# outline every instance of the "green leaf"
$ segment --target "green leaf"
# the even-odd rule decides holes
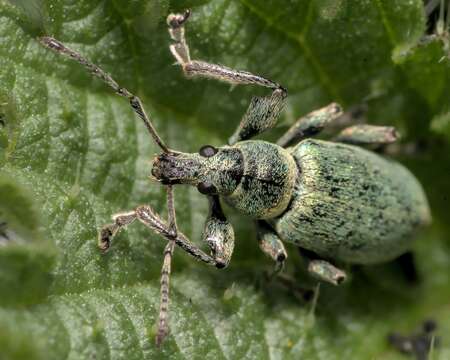
[[[434,359],[450,358],[450,344],[445,336],[450,330],[450,247],[448,219],[449,206],[450,158],[448,129],[449,57],[448,34],[424,38],[426,20],[422,0],[292,0],[288,2],[247,0],[124,1],[0,0],[0,222],[4,223],[0,235],[0,359],[117,359],[190,358],[401,359],[401,355],[387,345],[386,337],[392,330],[411,334],[426,318],[436,318],[442,346],[434,351]],[[273,265],[257,249],[254,231],[249,221],[226,209],[236,230],[237,246],[229,269],[219,271],[197,262],[176,248],[171,284],[170,335],[160,351],[153,345],[159,298],[159,274],[165,242],[136,223],[120,234],[107,255],[101,255],[96,246],[97,230],[110,221],[111,214],[147,203],[166,216],[164,189],[149,181],[151,157],[159,151],[125,101],[75,63],[41,47],[35,38],[51,34],[107,70],[123,86],[140,95],[160,134],[173,149],[194,152],[205,144],[222,145],[238,123],[253,94],[264,91],[250,87],[237,87],[231,91],[227,85],[206,80],[186,81],[171,57],[165,19],[168,13],[191,7],[194,13],[186,29],[193,57],[261,74],[289,88],[289,102],[279,128],[267,137],[272,139],[302,114],[337,100],[347,109],[364,104],[368,122],[398,126],[409,149],[420,140],[425,146],[402,159],[417,175],[429,196],[435,224],[418,237],[414,250],[421,279],[419,286],[407,284],[394,264],[377,265],[353,272],[349,282],[338,288],[322,284],[316,306],[299,301],[280,285],[262,282],[262,273]],[[177,220],[182,231],[198,244],[208,204],[194,188],[176,189]],[[300,285],[314,288],[314,282],[297,269],[300,261],[295,248],[289,247],[288,273],[297,276]]]
[[[433,119],[431,125],[432,130],[433,130],[444,135],[448,138],[450,138],[450,115],[447,111],[446,113],[436,115]]]
[[[48,294],[53,278],[51,272],[55,259],[56,251],[50,242],[45,240],[39,232],[39,214],[31,200],[33,194],[25,187],[20,185],[17,179],[0,173],[0,194],[2,200],[0,204],[0,294],[0,305],[13,307],[27,305],[43,301]]]

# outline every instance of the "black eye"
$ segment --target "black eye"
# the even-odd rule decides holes
[[[202,146],[199,151],[199,154],[204,157],[211,157],[215,155],[218,151],[218,149],[210,145],[204,145],[206,146]]]
[[[208,182],[202,182],[197,185],[197,187],[198,191],[203,194],[208,195],[213,195],[217,193],[217,191],[216,187],[212,184]]]

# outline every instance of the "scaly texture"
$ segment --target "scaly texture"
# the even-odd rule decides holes
[[[301,142],[291,150],[300,170],[292,203],[287,212],[280,217],[271,221],[281,238],[326,257],[331,256],[338,260],[354,263],[367,264],[393,260],[410,248],[417,232],[431,222],[429,205],[421,186],[410,172],[399,164],[356,146],[308,139]]]

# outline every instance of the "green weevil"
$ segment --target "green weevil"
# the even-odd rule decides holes
[[[391,127],[356,125],[345,129],[332,141],[310,139],[327,125],[342,114],[341,106],[334,103],[301,118],[275,143],[248,139],[274,126],[282,110],[287,94],[286,89],[272,81],[251,73],[191,59],[185,36],[185,24],[190,15],[190,10],[182,14],[170,14],[167,19],[171,40],[170,50],[187,77],[203,77],[223,81],[233,85],[244,84],[257,85],[271,89],[271,95],[252,98],[247,111],[226,146],[216,147],[209,145],[201,147],[198,153],[183,153],[170,149],[158,135],[139,98],[121,86],[107,73],[52,37],[40,37],[40,43],[52,50],[76,60],[114,89],[117,94],[128,99],[132,108],[141,119],[162,152],[154,158],[151,172],[153,177],[167,188],[168,221],[163,220],[149,205],[138,206],[135,210],[114,215],[112,224],[105,225],[99,232],[99,246],[104,252],[110,247],[111,239],[121,229],[137,219],[167,240],[162,268],[160,309],[156,343],[160,344],[168,332],[169,279],[172,253],[176,244],[197,259],[220,268],[228,266],[234,247],[234,230],[223,213],[220,200],[255,221],[260,248],[275,261],[277,272],[288,257],[283,242],[293,243],[308,253],[308,271],[320,279],[337,285],[345,279],[346,274],[333,263],[372,264],[391,260],[408,251],[416,229],[430,222],[430,211],[423,189],[414,176],[400,164],[385,158],[357,145],[386,144],[397,140],[397,132]],[[210,210],[201,239],[210,247],[210,254],[205,253],[177,229],[173,195],[174,184],[191,184],[210,200]]]

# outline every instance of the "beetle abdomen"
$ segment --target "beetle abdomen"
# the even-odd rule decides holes
[[[391,260],[410,248],[416,230],[423,225],[429,223],[431,218],[428,203],[422,188],[414,176],[403,166],[364,149],[354,146],[317,140],[304,140],[295,147],[290,149],[300,169],[291,205],[281,217],[272,220],[273,226],[284,241],[292,242],[303,248],[313,251],[326,258],[332,258],[348,262],[366,264]]]

